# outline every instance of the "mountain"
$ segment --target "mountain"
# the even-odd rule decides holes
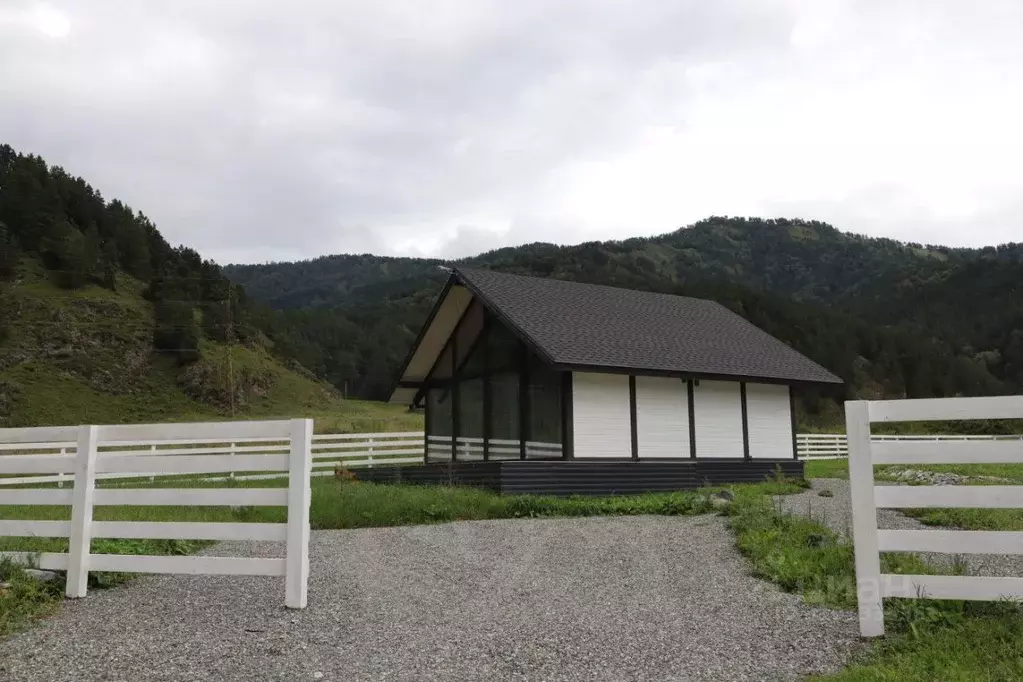
[[[84,423],[103,423],[311,415],[326,415],[342,428],[351,427],[350,421],[380,414],[359,402],[342,401],[339,392],[280,350],[252,322],[262,314],[221,272],[219,267],[185,246],[172,248],[146,217],[118,201],[107,201],[87,183],[35,156],[22,154],[0,145],[0,427]],[[386,416],[399,417],[397,409]]]
[[[802,400],[806,415],[833,421],[839,400],[849,396],[882,397],[996,394],[1023,389],[1023,301],[1017,283],[1023,281],[1023,244],[968,250],[849,235],[821,222],[715,217],[658,237],[562,246],[539,243],[493,251],[453,263],[716,299],[843,377],[849,386],[841,393],[806,392]],[[302,262],[226,266],[223,272],[253,297],[275,308],[263,325],[269,335],[334,384],[341,376],[359,394],[382,397],[446,276],[437,260],[339,254]]]

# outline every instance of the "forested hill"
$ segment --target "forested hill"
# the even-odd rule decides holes
[[[17,153],[10,146],[0,145],[0,426],[182,420],[245,416],[310,414],[320,410],[338,415],[342,408],[337,390],[273,349],[252,318],[261,314],[213,263],[186,246],[171,247],[149,219],[117,200],[108,201],[85,181],[35,156]]]
[[[969,250],[910,244],[843,233],[826,224],[812,221],[713,218],[659,237],[563,246],[539,243],[493,251],[458,262],[507,271],[705,297],[718,300],[842,376],[852,396],[879,397],[989,394],[1023,390],[1023,244]],[[252,296],[282,310],[268,326],[273,337],[321,374],[366,395],[382,396],[445,277],[436,260],[340,255],[300,262],[225,267],[225,273]],[[818,409],[818,396],[809,395],[807,408]]]

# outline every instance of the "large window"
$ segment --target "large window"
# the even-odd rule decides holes
[[[562,455],[562,373],[551,370],[547,365],[534,356],[530,356],[528,376],[528,414],[529,434],[526,450],[526,457],[530,459],[560,459]]]
[[[450,460],[452,455],[452,397],[450,387],[445,387],[428,388],[426,393],[427,427],[427,461],[433,461]]]
[[[472,340],[463,364],[459,369],[457,377],[459,396],[457,452],[457,460],[482,460],[484,456],[484,351],[478,335]]]
[[[483,307],[474,301],[444,351],[428,380],[426,393],[428,461],[454,460],[518,460],[524,455],[531,459],[562,458],[562,374],[554,371],[527,350],[524,344],[501,323],[485,314]]]

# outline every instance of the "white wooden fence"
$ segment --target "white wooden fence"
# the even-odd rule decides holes
[[[312,436],[313,476],[333,475],[335,465],[342,464],[346,467],[371,467],[382,464],[396,464],[423,463],[423,432],[398,432],[362,434],[322,434]],[[236,432],[230,436],[235,440],[202,439],[190,437],[157,443],[144,440],[124,442],[120,446],[140,450],[134,454],[159,456],[185,453],[199,455],[225,455],[230,466],[204,476],[207,480],[233,479],[246,480],[279,478],[287,475],[287,467],[275,473],[253,474],[246,466],[247,461],[240,456],[253,452],[252,441],[243,439]],[[0,436],[0,453],[12,451],[27,454],[64,456],[75,451],[74,442],[4,443]],[[72,479],[70,474],[61,472],[55,474],[0,478],[0,486],[51,483],[56,483],[59,488]],[[171,473],[162,469],[162,459],[155,457],[146,461],[153,465],[148,471],[116,472],[96,473],[97,480],[146,477],[153,478]]]
[[[980,600],[1023,599],[1023,577],[942,576],[881,574],[879,551],[1023,554],[1023,532],[936,530],[878,530],[877,508],[1023,508],[1023,486],[874,486],[873,465],[883,464],[1023,463],[1023,440],[954,441],[950,440],[878,440],[871,438],[871,422],[937,421],[1023,418],[1023,396],[1008,397],[960,398],[846,402],[846,417],[860,631],[866,637],[884,635],[883,597]]]
[[[67,571],[66,595],[75,599],[86,596],[88,571],[284,576],[286,607],[305,608],[307,599],[310,489],[313,420],[300,419],[273,421],[0,429],[0,449],[49,453],[0,455],[0,474],[73,474],[73,488],[0,489],[0,505],[71,505],[71,521],[0,520],[0,536],[69,538],[68,553],[2,553],[3,557],[35,564],[44,569]],[[90,550],[92,538],[121,538],[278,541],[286,544],[285,558],[259,558],[93,554]],[[93,507],[107,505],[210,506],[287,506],[287,523],[214,523],[93,521]],[[154,471],[169,475],[222,473],[232,471],[287,471],[288,488],[97,488],[96,479],[103,476],[139,477]],[[231,449],[219,446],[231,441]]]
[[[797,436],[797,452],[800,459],[838,459],[848,457],[847,434],[833,434],[801,433]],[[1023,440],[1023,435],[967,435],[929,434],[927,435],[871,435],[872,442],[904,441],[942,441],[980,441],[1003,440]]]

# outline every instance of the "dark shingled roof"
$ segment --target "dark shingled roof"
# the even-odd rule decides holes
[[[708,300],[552,279],[515,275],[486,270],[456,269],[455,276],[540,353],[553,364],[600,367],[711,376],[717,375],[769,379],[785,382],[842,383],[840,378],[718,303]]]

